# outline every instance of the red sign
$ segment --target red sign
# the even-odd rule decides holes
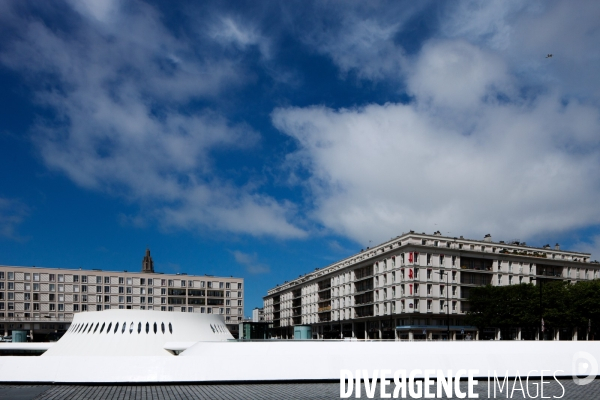
[[[409,269],[409,275],[408,273],[409,279],[413,279],[413,270],[411,269]]]

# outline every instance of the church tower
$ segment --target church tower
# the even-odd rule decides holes
[[[150,251],[147,247],[146,252],[146,253],[143,259],[142,264],[142,272],[145,273],[154,273],[153,261],[151,256],[150,255]]]

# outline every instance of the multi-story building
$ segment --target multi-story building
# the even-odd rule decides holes
[[[469,309],[469,288],[489,284],[502,286],[523,283],[534,283],[539,285],[549,280],[566,280],[573,281],[600,278],[600,264],[590,261],[590,254],[561,250],[558,244],[552,249],[548,244],[542,248],[535,248],[519,242],[492,242],[491,235],[486,235],[482,241],[442,236],[440,232],[429,235],[411,231],[389,241],[297,278],[271,289],[263,299],[265,320],[273,323],[274,337],[293,337],[293,327],[297,325],[311,325],[314,337],[325,338],[349,337],[379,339],[444,339],[450,335],[451,339],[500,337],[500,332],[480,332],[464,323],[465,314]],[[504,334],[523,338],[521,331]]]
[[[223,314],[227,325],[233,333],[237,332],[239,322],[243,320],[244,300],[243,278],[217,277],[210,275],[165,274],[154,271],[150,250],[146,250],[141,272],[91,270],[8,266],[0,266],[0,332],[7,336],[14,330],[28,330],[33,340],[57,338],[68,329],[74,313],[86,311],[100,311],[106,309],[132,309]]]

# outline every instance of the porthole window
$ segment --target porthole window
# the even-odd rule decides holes
[[[115,327],[113,333],[114,334],[116,334],[117,330],[118,332],[119,323],[117,323],[119,322],[115,323]]]
[[[107,328],[107,335],[109,333],[112,326],[112,322],[110,323],[109,324]]]
[[[169,323],[169,331],[172,335],[173,332],[171,323]]]
[[[138,324],[138,328],[137,330],[138,334],[141,333],[142,325],[140,321]]]
[[[130,325],[130,329],[129,329],[130,331],[130,335],[133,331],[134,327],[134,323],[132,322]]]
[[[126,322],[123,323],[123,324],[121,333],[123,334],[125,332],[126,328]]]
[[[154,332],[156,335],[157,331],[157,324],[158,323],[154,322]]]
[[[164,335],[165,332],[165,326],[163,321],[161,324],[161,330]]]
[[[150,328],[149,322],[148,321],[146,324],[146,332],[148,335]]]
[[[98,322],[95,327],[93,331],[94,335],[97,330],[99,326],[99,322]]]
[[[93,327],[93,323],[90,323],[90,326],[88,330],[87,329],[87,333],[90,333]]]
[[[105,321],[102,325],[99,333],[102,333],[103,332],[105,325]]]

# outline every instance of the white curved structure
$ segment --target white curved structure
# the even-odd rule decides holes
[[[41,357],[72,356],[174,356],[169,350],[182,351],[199,341],[211,342],[218,341],[225,341],[233,339],[223,320],[220,316],[212,314],[186,313],[179,313],[144,310],[107,310],[99,312],[88,312],[75,314],[73,322],[70,328],[60,340]]]
[[[600,341],[461,341],[439,342],[357,341],[299,341],[229,341],[230,337],[220,316],[189,313],[179,313],[139,310],[108,310],[100,312],[82,313],[76,316],[72,328],[41,357],[0,356],[0,382],[122,383],[131,382],[188,382],[304,380],[339,380],[341,370],[397,370],[416,371],[416,377],[422,377],[425,370],[479,370],[474,376],[485,377],[490,371],[511,376],[523,376],[532,371],[531,376],[547,375],[568,376],[574,374],[597,375],[600,356]],[[589,371],[578,370],[583,365],[592,367]],[[183,351],[178,356],[168,350]]]

